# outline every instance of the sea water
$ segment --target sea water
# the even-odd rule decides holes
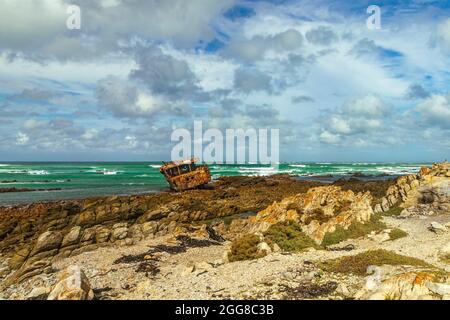
[[[159,172],[160,162],[89,163],[85,162],[79,163],[49,162],[45,163],[0,163],[0,188],[11,188],[46,189],[57,188],[62,190],[4,193],[0,193],[0,205],[56,200],[85,198],[94,196],[138,194],[155,192],[168,189],[168,185],[164,178]],[[230,165],[226,164],[213,164],[209,166],[214,180],[222,176],[264,176],[281,173],[295,175],[300,179],[315,180],[313,179],[334,180],[344,177],[350,177],[356,173],[361,173],[368,179],[388,178],[418,172],[421,166],[430,165],[426,163],[337,163],[325,162],[299,163],[282,163],[275,165],[243,164]]]

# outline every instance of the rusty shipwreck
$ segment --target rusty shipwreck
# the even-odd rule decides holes
[[[182,191],[196,188],[204,186],[208,184],[211,180],[211,176],[209,168],[207,165],[196,165],[197,160],[199,159],[193,158],[185,160],[166,162],[160,167],[160,171],[164,176],[169,184],[171,189],[177,191]]]

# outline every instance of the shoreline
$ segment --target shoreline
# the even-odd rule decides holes
[[[327,184],[333,184],[339,181],[344,182],[358,182],[362,183],[369,182],[394,180],[404,175],[391,175],[385,174],[373,175],[361,174],[358,172],[346,175],[321,175],[303,176],[287,174],[276,174],[261,176],[248,176],[244,175],[230,176],[225,175],[213,180],[208,186],[208,189],[214,189],[216,183],[222,179],[232,178],[237,179],[253,179],[257,180],[261,178],[266,178],[270,179],[279,176],[286,176],[293,180],[303,182],[311,182]],[[48,204],[57,203],[63,201],[81,201],[93,199],[115,197],[129,197],[151,195],[163,193],[171,193],[175,194],[177,193],[171,190],[168,185],[166,187],[156,190],[152,190],[139,192],[121,193],[116,193],[69,198],[54,199],[31,201],[21,201],[5,203],[0,202],[0,210],[3,208],[7,208],[25,206],[36,204]],[[25,193],[56,191],[67,191],[61,188],[39,189],[32,189],[26,188],[24,189],[17,189],[17,191],[5,191],[5,193]],[[2,193],[2,188],[0,188],[0,198]],[[17,188],[6,188],[8,190],[15,189]]]

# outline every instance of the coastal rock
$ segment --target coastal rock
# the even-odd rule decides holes
[[[50,300],[91,300],[94,298],[94,294],[90,284],[86,276],[79,266],[70,266],[64,271],[60,274],[58,283],[53,287],[47,299]]]
[[[26,299],[29,300],[46,300],[48,295],[50,292],[50,288],[46,287],[36,287],[27,295]]]
[[[374,206],[374,212],[388,211],[392,207],[397,205],[401,199],[400,207],[407,208],[407,211],[403,211],[401,216],[406,217],[425,214],[428,215],[439,213],[445,213],[450,212],[450,163],[445,162],[443,163],[436,163],[430,168],[425,167],[421,168],[419,173],[400,177],[396,180],[395,184],[389,187],[386,193],[386,196],[382,198],[380,203]]]
[[[142,229],[143,235],[147,237],[151,235],[154,235],[158,230],[158,223],[155,221],[150,221],[142,224]]]
[[[440,234],[445,233],[447,230],[447,228],[443,225],[435,221],[433,221],[428,228],[431,231],[435,233]]]
[[[111,231],[109,228],[105,227],[101,227],[97,229],[95,235],[95,239],[96,243],[103,243],[108,241],[110,237],[111,233]]]
[[[47,273],[51,272],[51,264],[49,260],[39,260],[35,261],[31,260],[27,260],[18,270],[15,271],[6,278],[3,284],[6,286],[16,283],[20,283],[25,280],[41,274],[43,273]]]
[[[11,262],[11,258],[3,258],[1,255],[0,258],[0,279],[4,277],[10,273],[11,271],[11,266],[10,268]]]
[[[43,233],[38,237],[38,238],[35,246],[32,251],[31,255],[34,255],[41,252],[59,248],[60,245],[63,239],[63,238],[60,232],[47,231]]]
[[[113,230],[111,235],[112,241],[119,240],[126,238],[128,231],[127,223],[118,223],[113,226]]]
[[[269,245],[265,242],[260,242],[257,246],[258,253],[262,255],[266,255],[272,252],[272,250]]]
[[[447,293],[450,286],[446,283],[448,275],[443,278],[430,271],[422,270],[416,270],[402,266],[398,267],[386,266],[371,266],[369,270],[373,272],[372,276],[367,277],[365,288],[356,294],[359,299],[378,300],[427,300],[442,299],[442,296]]]
[[[80,238],[81,232],[81,227],[79,226],[74,226],[69,232],[63,239],[62,243],[62,247],[66,247],[67,246],[72,245],[78,242]]]
[[[258,213],[257,216],[249,219],[252,232],[264,232],[272,225],[292,221],[301,224],[304,232],[317,242],[321,242],[326,233],[335,231],[338,226],[346,229],[354,222],[364,222],[368,221],[373,213],[371,205],[372,197],[369,192],[355,194],[352,190],[343,191],[340,187],[334,186],[325,186],[311,189],[306,193],[283,199],[281,202],[277,202]]]

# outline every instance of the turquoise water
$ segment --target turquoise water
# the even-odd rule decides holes
[[[62,190],[4,193],[0,193],[0,205],[42,201],[83,198],[94,196],[136,194],[154,192],[168,189],[168,185],[159,171],[160,162],[132,163],[64,163],[0,163],[0,188],[14,188],[44,189],[57,188]],[[259,176],[281,173],[296,175],[305,179],[315,179],[314,177],[319,175],[331,175],[335,178],[348,177],[357,172],[374,177],[386,177],[418,172],[421,166],[430,164],[420,163],[409,164],[403,163],[283,163],[275,166],[255,164],[223,165],[214,164],[209,166],[214,179],[223,176],[234,176],[238,175]]]

